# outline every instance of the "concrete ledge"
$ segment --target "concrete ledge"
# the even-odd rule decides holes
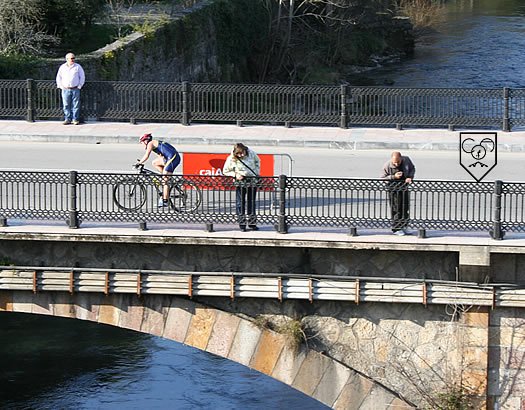
[[[525,253],[525,235],[508,236],[504,241],[494,240],[487,236],[475,236],[458,233],[456,237],[447,232],[429,232],[427,238],[418,238],[416,234],[399,237],[378,230],[365,232],[355,237],[349,236],[345,230],[317,230],[297,229],[285,234],[278,233],[269,227],[262,227],[258,232],[241,232],[226,226],[217,226],[214,232],[207,232],[202,229],[159,226],[150,225],[148,231],[139,231],[138,226],[126,224],[117,226],[99,225],[92,225],[77,229],[70,229],[66,226],[32,225],[12,225],[0,228],[0,240],[27,240],[73,242],[134,243],[221,246],[253,246],[295,248],[319,248],[363,250],[375,250],[460,252],[460,264],[487,266],[490,262],[490,253],[507,253],[520,254]]]

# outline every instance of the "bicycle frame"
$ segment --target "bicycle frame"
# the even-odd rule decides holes
[[[201,189],[192,182],[182,178],[179,182],[172,174],[160,174],[146,168],[142,164],[134,166],[138,169],[138,175],[146,175],[151,181],[159,197],[163,197],[164,186],[168,186],[168,207],[178,212],[195,212],[200,205],[202,200],[202,194]],[[114,188],[114,201],[118,208],[128,211],[137,210],[143,207],[147,200],[147,192],[144,181],[136,180],[132,180],[128,179],[117,182]]]

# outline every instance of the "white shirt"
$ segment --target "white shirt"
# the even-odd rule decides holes
[[[66,62],[59,67],[56,78],[57,87],[61,89],[69,89],[77,87],[79,89],[81,89],[85,82],[85,74],[83,68],[79,64],[75,63],[69,66]]]

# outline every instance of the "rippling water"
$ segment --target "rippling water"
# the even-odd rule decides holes
[[[0,408],[13,409],[137,409],[241,409],[285,408],[322,409],[326,407],[297,391],[266,376],[235,363],[168,340],[112,327],[76,320],[24,314],[0,313],[0,355],[2,362],[0,369]]]
[[[447,3],[444,19],[433,31],[423,36],[418,40],[414,56],[409,60],[368,73],[367,77],[374,80],[378,85],[387,83],[402,87],[480,87],[484,88],[515,87],[525,87],[525,64],[523,64],[525,45],[525,3],[521,0],[458,0]]]

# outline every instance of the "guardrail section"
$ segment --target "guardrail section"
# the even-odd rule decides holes
[[[525,125],[525,89],[502,88],[498,89],[418,88],[379,87],[356,87],[345,85],[310,85],[183,83],[162,82],[150,83],[115,81],[87,81],[82,91],[82,118],[88,119],[135,122],[141,120],[168,122],[176,121],[188,126],[193,121],[249,122],[262,123],[337,125],[343,128],[356,125],[428,126],[497,127],[509,132],[512,127]],[[16,80],[0,80],[0,118],[25,119],[29,120],[62,118],[60,92],[53,80],[28,80],[24,81]]]
[[[149,174],[115,173],[27,171],[0,171],[0,217],[4,222],[8,219],[27,220],[33,219],[64,220],[72,228],[78,228],[83,221],[106,222],[150,222],[167,223],[238,224],[238,193],[247,189],[256,191],[255,214],[258,225],[273,225],[281,233],[286,233],[290,227],[334,227],[350,229],[363,228],[391,228],[393,221],[391,205],[392,195],[403,191],[403,197],[407,197],[408,218],[399,220],[410,229],[470,231],[489,232],[494,239],[502,239],[505,232],[525,232],[525,183],[445,181],[418,180],[409,185],[376,179],[295,177],[260,177],[241,182],[221,175],[175,175],[168,177],[153,173]],[[169,206],[158,207],[165,184],[169,187]]]
[[[93,292],[108,294],[115,294],[119,293],[140,295],[157,294],[193,297],[204,296],[235,298],[261,298],[282,300],[345,301],[357,304],[362,303],[408,303],[428,305],[445,305],[508,307],[525,308],[525,288],[519,285],[479,284],[462,282],[402,279],[330,276],[265,273],[197,272],[182,272],[90,269],[86,268],[34,267],[2,266],[0,270],[0,291],[62,292],[77,293]]]

